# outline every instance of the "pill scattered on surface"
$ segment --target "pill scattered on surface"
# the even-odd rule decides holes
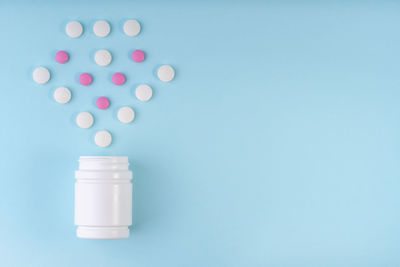
[[[64,87],[60,87],[56,89],[54,93],[54,97],[55,101],[61,104],[65,104],[69,102],[71,98],[71,92],[68,88]]]
[[[96,36],[100,37],[104,37],[108,36],[111,30],[110,25],[107,21],[103,20],[100,20],[96,22],[93,27],[93,32],[94,32]]]
[[[70,21],[66,26],[66,33],[69,37],[73,38],[77,38],[81,36],[83,32],[83,28],[80,22],[76,21]]]
[[[107,50],[103,49],[96,51],[94,59],[97,65],[102,66],[106,66],[110,64],[112,60],[112,56],[110,52]]]
[[[162,65],[158,70],[157,74],[159,79],[164,82],[168,82],[172,80],[174,78],[175,74],[175,72],[171,65]]]
[[[79,78],[79,81],[81,85],[87,86],[91,84],[93,80],[92,76],[90,75],[92,74],[86,73],[82,73]]]
[[[134,110],[130,107],[129,106],[125,106],[125,107],[120,108],[117,115],[119,121],[126,124],[131,122],[134,120],[135,114]]]
[[[136,20],[127,20],[124,24],[123,29],[126,35],[130,36],[131,37],[137,36],[140,33],[141,29],[140,23]]]
[[[44,84],[48,82],[50,78],[50,73],[48,69],[44,67],[39,67],[35,69],[33,73],[33,79],[36,83],[40,84]]]
[[[150,100],[152,96],[152,89],[149,85],[145,84],[142,84],[138,86],[135,91],[135,96],[136,94],[137,99],[143,102]]]
[[[113,83],[116,85],[123,85],[125,83],[126,79],[125,75],[122,73],[115,73],[112,78]]]
[[[99,97],[96,102],[96,105],[98,108],[103,110],[108,108],[110,104],[110,102],[108,98],[106,97]]]
[[[64,64],[64,63],[68,62],[69,58],[69,56],[67,52],[62,50],[57,52],[55,58],[58,63]]]
[[[86,129],[92,127],[93,123],[94,123],[94,119],[91,113],[87,112],[82,112],[78,114],[76,118],[76,122],[79,127],[82,128]]]
[[[111,144],[112,140],[112,136],[111,135],[108,131],[104,130],[100,130],[102,131],[98,131],[95,136],[95,142],[97,146],[102,147],[107,147]]]
[[[145,55],[144,51],[140,50],[136,50],[134,51],[133,51],[131,56],[133,61],[139,63],[145,60]]]

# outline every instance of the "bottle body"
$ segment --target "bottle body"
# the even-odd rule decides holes
[[[116,239],[129,237],[129,227],[132,223],[132,186],[131,181],[132,177],[132,173],[129,169],[128,157],[80,157],[79,162],[79,170],[75,172],[76,183],[75,184],[75,225],[77,225],[77,236],[81,238],[98,239]]]

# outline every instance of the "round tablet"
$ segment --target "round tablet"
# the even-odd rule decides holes
[[[94,32],[96,36],[101,37],[106,37],[108,34],[109,36],[110,30],[111,30],[110,25],[107,21],[103,20],[100,20],[96,22],[93,27],[93,32]]]
[[[69,59],[69,56],[67,52],[62,50],[57,52],[55,58],[57,62],[62,64],[66,63]]]
[[[134,62],[140,63],[141,62],[145,60],[145,55],[144,51],[140,50],[137,50],[133,51],[133,52],[131,56]]]
[[[71,98],[71,92],[68,88],[64,87],[60,87],[56,89],[54,93],[54,97],[55,101],[61,104],[65,104],[69,102]]]
[[[80,22],[76,21],[70,21],[66,26],[66,33],[69,37],[73,38],[77,38],[81,36],[83,32],[83,28]]]
[[[137,98],[138,99],[143,102],[150,100],[152,96],[152,89],[149,85],[145,84],[140,84],[136,89],[135,94]]]
[[[35,69],[33,73],[33,79],[36,83],[40,84],[44,84],[48,82],[50,78],[50,73],[48,69],[44,67],[39,67]]]
[[[127,20],[124,24],[123,29],[126,35],[133,37],[139,34],[141,29],[140,23],[136,20]]]
[[[157,74],[159,79],[164,82],[168,82],[172,80],[174,78],[175,74],[175,72],[173,68],[169,65],[163,65],[158,69],[158,73]]]
[[[103,110],[108,108],[110,104],[110,102],[108,98],[106,97],[99,97],[96,102],[96,105],[98,108]]]
[[[102,66],[106,66],[110,64],[112,60],[112,56],[110,52],[108,50],[102,49],[103,50],[98,50],[95,54],[95,55],[94,59],[97,65]]]
[[[91,127],[93,125],[94,121],[94,119],[91,113],[87,112],[80,112],[76,118],[76,122],[79,127],[82,128],[86,129]]]
[[[124,74],[122,73],[115,73],[112,78],[113,83],[116,85],[123,85],[125,83],[126,79]]]
[[[102,147],[106,147],[110,145],[112,140],[112,136],[111,135],[108,131],[104,130],[100,130],[102,131],[98,131],[95,136],[95,142],[97,146]]]
[[[135,113],[133,109],[128,106],[126,106],[121,108],[120,108],[117,115],[119,121],[123,123],[129,123],[133,121],[135,116]]]
[[[80,75],[79,80],[80,84],[86,86],[90,85],[92,83],[93,79],[91,75],[92,74],[86,73],[84,73]]]

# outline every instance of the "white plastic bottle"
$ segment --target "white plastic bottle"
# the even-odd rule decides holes
[[[76,183],[75,184],[75,224],[78,226],[77,231],[77,236],[81,238],[96,239],[117,239],[129,237],[129,227],[132,223],[132,173],[129,169],[129,162],[127,157],[89,156],[82,156],[79,160],[79,170],[75,172]]]

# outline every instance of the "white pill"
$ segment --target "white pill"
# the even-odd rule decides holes
[[[83,28],[80,22],[76,21],[70,21],[66,26],[66,33],[69,37],[73,38],[77,38],[81,36],[83,32]]]
[[[110,29],[110,24],[106,21],[102,20],[100,20],[96,22],[93,27],[93,32],[94,32],[96,36],[101,37],[105,37],[109,35],[111,28]]]
[[[121,108],[120,108],[117,116],[120,122],[125,123],[129,123],[133,121],[135,116],[135,113],[133,109],[128,106],[126,106]]]
[[[106,66],[110,64],[112,60],[112,56],[110,52],[107,50],[101,49],[103,50],[98,50],[95,54],[95,55],[94,59],[97,65],[102,66]]]
[[[64,87],[60,87],[56,89],[54,93],[54,97],[55,101],[61,104],[65,104],[69,102],[71,98],[71,92],[68,88]]]
[[[135,94],[137,98],[138,99],[143,102],[150,100],[150,99],[152,96],[152,89],[149,85],[145,84],[140,84],[136,89]]]
[[[175,74],[175,72],[171,65],[163,65],[158,69],[158,73],[157,74],[159,79],[164,82],[168,82],[170,81],[174,78]]]
[[[133,37],[139,34],[141,30],[141,28],[140,23],[136,20],[127,20],[124,24],[123,29],[126,35]]]
[[[106,147],[110,145],[112,140],[112,136],[111,135],[108,131],[104,130],[100,130],[102,131],[98,131],[95,136],[95,143],[100,147]]]
[[[93,125],[94,121],[94,119],[91,113],[87,112],[80,112],[76,118],[76,122],[79,127],[82,128],[86,129],[91,127]]]
[[[33,73],[33,79],[36,83],[40,84],[44,84],[48,82],[50,78],[50,73],[48,69],[44,67],[39,67],[35,69]]]

